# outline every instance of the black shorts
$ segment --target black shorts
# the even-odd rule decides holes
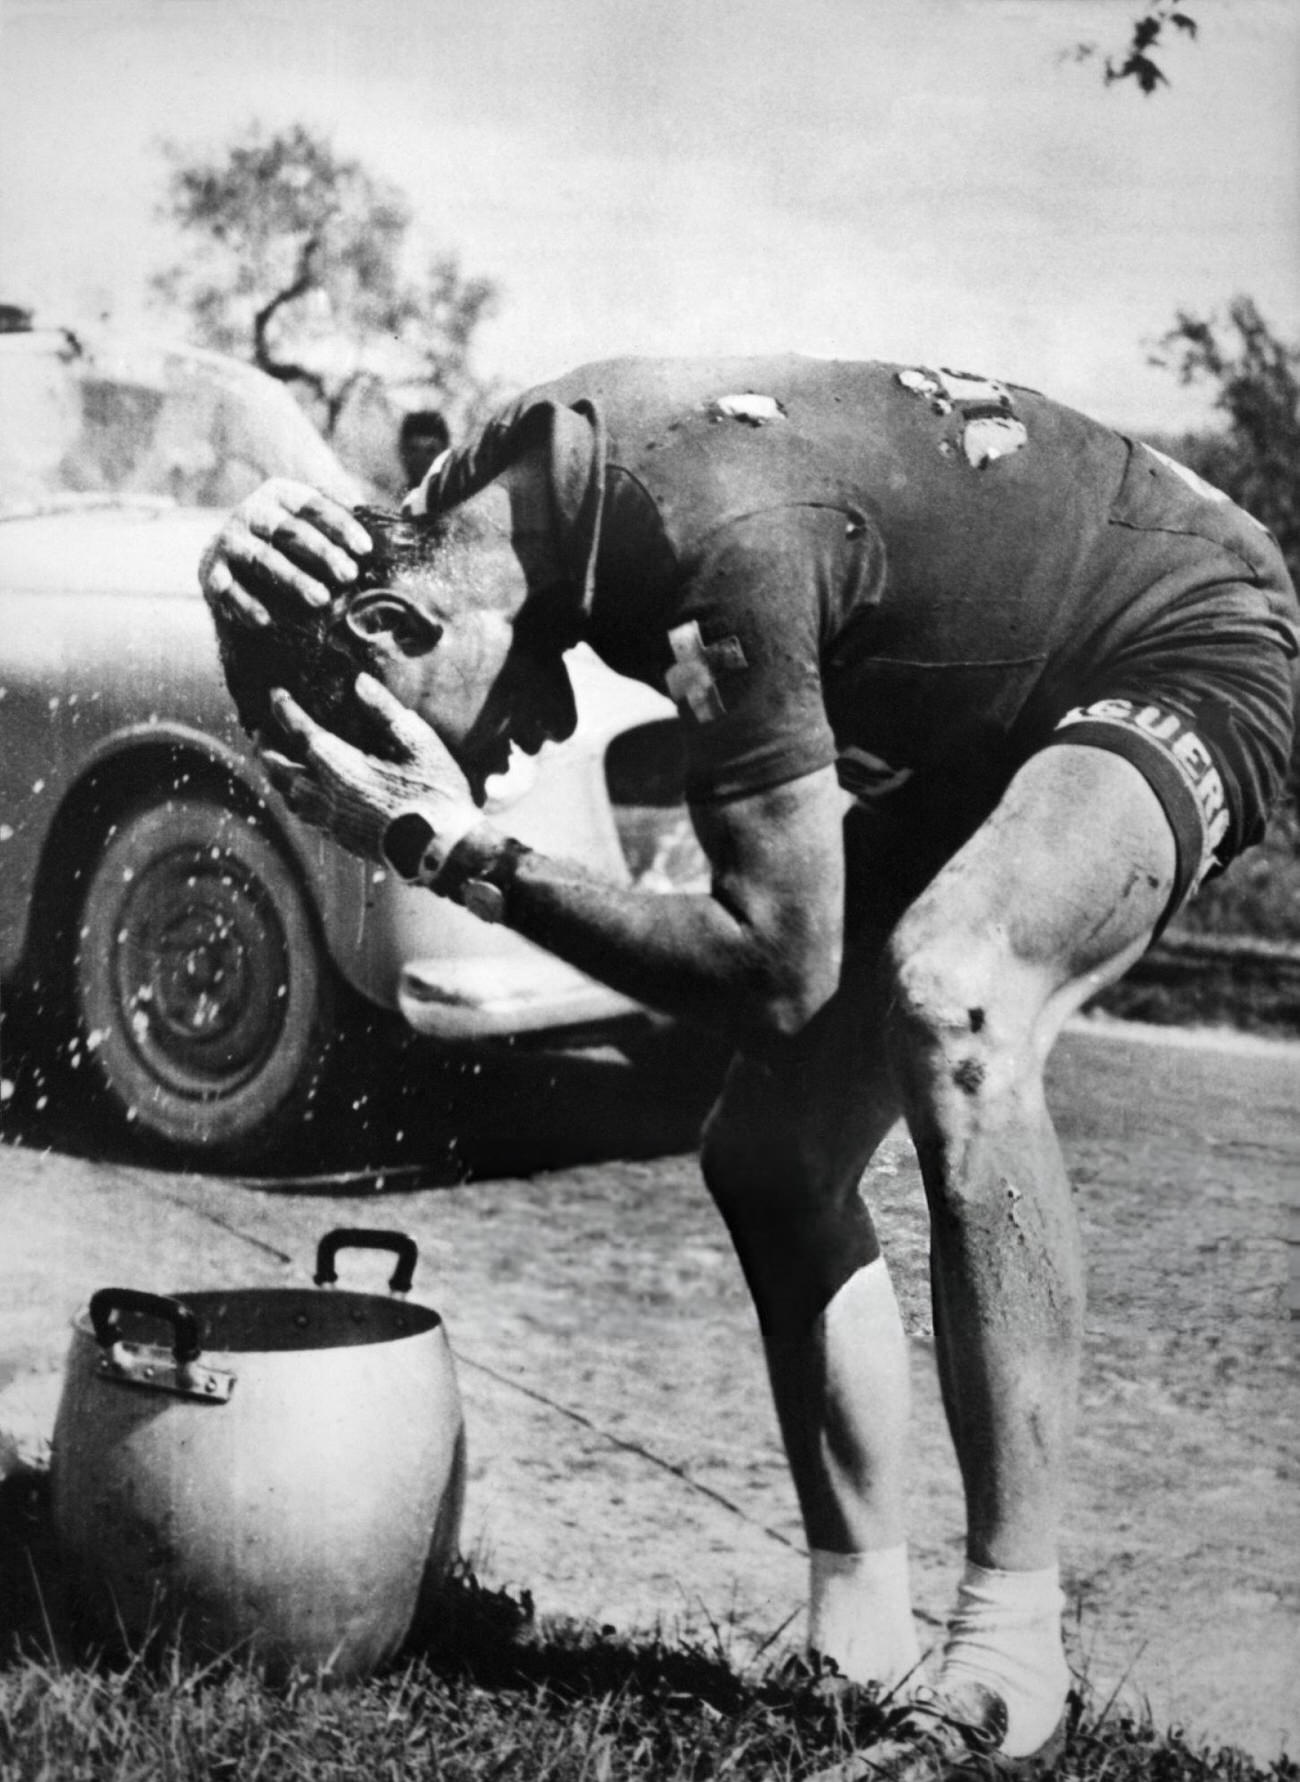
[[[1086,744],[1119,753],[1141,771],[1159,799],[1173,829],[1177,848],[1177,873],[1167,916],[1245,848],[1262,839],[1269,812],[1283,784],[1290,745],[1283,694],[1290,700],[1289,685],[1275,687],[1272,698],[1256,663],[1229,697],[1226,691],[1233,677],[1219,670],[1210,685],[1193,671],[1160,678],[1155,686],[1134,686],[1086,699],[1064,715],[1046,744]]]
[[[1247,583],[1223,584],[1173,614],[1115,660],[1044,688],[997,757],[919,770],[898,790],[854,809],[846,826],[852,907],[880,926],[890,925],[994,809],[1017,767],[1045,746],[1080,743],[1120,753],[1144,774],[1168,816],[1177,847],[1176,880],[1163,920],[1167,921],[1200,884],[1261,838],[1286,779],[1293,745],[1297,688],[1294,638],[1278,622],[1275,608]]]
[[[1236,583],[1219,588],[1170,620],[1118,660],[1098,669],[1058,716],[1043,745],[1081,743],[1120,753],[1144,774],[1167,814],[1177,842],[1177,875],[1168,917],[1203,883],[1263,837],[1270,813],[1285,784],[1294,741],[1297,683],[1294,644],[1255,588]]]

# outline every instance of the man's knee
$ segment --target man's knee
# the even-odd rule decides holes
[[[942,905],[922,902],[898,924],[881,961],[886,977],[887,1037],[891,1063],[904,1103],[914,1113],[919,1101],[930,1107],[948,1102],[956,1109],[992,1108],[1040,1083],[1045,1051],[1043,1020],[1051,985],[1041,970],[1018,956],[993,920],[977,925],[946,918]]]

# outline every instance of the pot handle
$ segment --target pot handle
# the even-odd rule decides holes
[[[393,1251],[397,1257],[396,1265],[388,1283],[389,1289],[394,1294],[405,1295],[410,1291],[418,1255],[417,1245],[409,1235],[393,1231],[341,1228],[327,1234],[319,1241],[314,1281],[317,1286],[333,1285],[338,1278],[334,1263],[339,1250],[350,1247]]]
[[[177,1367],[182,1368],[196,1360],[200,1353],[199,1326],[196,1314],[179,1300],[130,1288],[106,1287],[94,1293],[89,1302],[89,1315],[96,1342],[105,1350],[111,1350],[120,1339],[120,1330],[114,1319],[114,1312],[131,1311],[155,1318],[172,1328],[174,1357]]]

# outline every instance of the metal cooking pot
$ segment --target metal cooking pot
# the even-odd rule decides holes
[[[339,1677],[363,1674],[393,1655],[427,1607],[456,1553],[465,1475],[463,1415],[445,1329],[437,1311],[405,1302],[418,1256],[414,1240],[399,1232],[336,1230],[319,1242],[314,1288],[186,1292],[182,1299],[105,1287],[75,1321],[55,1428],[52,1472],[54,1515],[74,1619],[101,1639],[138,1649],[157,1632],[198,1654],[247,1652],[271,1675],[302,1666]],[[393,1250],[392,1297],[333,1289],[336,1255],[346,1246]]]

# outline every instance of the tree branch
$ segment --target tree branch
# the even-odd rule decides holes
[[[300,256],[297,276],[289,286],[273,295],[255,314],[253,320],[254,364],[273,378],[287,382],[300,381],[307,384],[319,400],[326,401],[326,386],[320,375],[297,363],[278,360],[274,357],[268,339],[269,324],[281,308],[311,290],[318,282],[315,267],[321,245],[318,237],[313,236],[305,243]]]

